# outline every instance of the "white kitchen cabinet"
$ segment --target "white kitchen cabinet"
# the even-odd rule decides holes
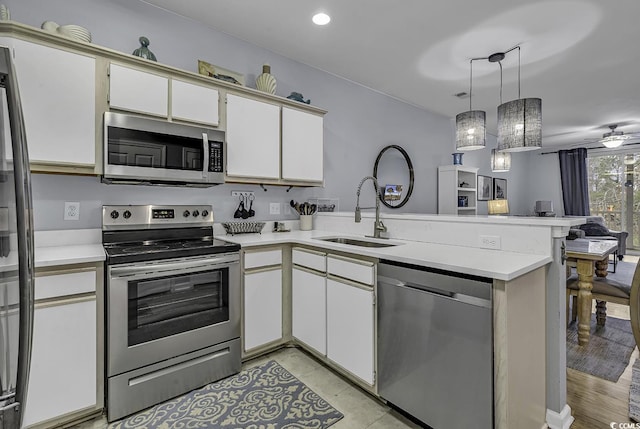
[[[464,167],[460,165],[447,165],[438,167],[438,214],[445,214],[470,215],[475,215],[477,211],[477,168],[469,167]]]
[[[123,110],[163,117],[168,117],[169,81],[167,77],[135,69],[112,63],[110,64],[109,79],[109,105],[111,109]]]
[[[247,352],[257,348],[275,343],[283,339],[283,302],[282,269],[283,256],[281,247],[268,247],[264,248],[247,250],[242,252],[243,280],[243,351]]]
[[[244,277],[244,350],[247,351],[266,344],[282,339],[282,270],[280,266],[255,272],[245,272]]]
[[[37,424],[56,425],[95,412],[103,407],[103,360],[100,333],[103,325],[99,318],[98,286],[103,274],[101,267],[90,266],[54,271],[37,269],[35,283],[36,296],[31,367],[23,427]]]
[[[94,168],[96,160],[96,119],[95,115],[96,73],[95,58],[89,56],[15,39],[3,39],[8,45],[13,45],[15,58],[15,66],[23,110],[29,156],[32,165],[36,163],[73,165]]]
[[[326,278],[325,274],[294,266],[292,274],[292,336],[323,355],[326,355]]]
[[[318,115],[287,107],[282,107],[282,178],[286,180],[317,182],[323,182],[323,117]]]
[[[273,179],[280,179],[280,106],[239,96],[228,93],[226,101],[227,124],[226,128],[227,150],[227,176]]]
[[[375,278],[376,274],[375,269],[375,264],[369,261],[365,261],[336,255],[329,255],[327,258],[327,272],[332,275],[351,280],[368,285],[374,286]]]
[[[78,302],[61,303],[51,306],[36,306],[34,318],[34,331],[31,370],[24,421],[25,426],[41,422],[96,405],[96,384],[97,380],[96,355],[96,298]]]
[[[333,278],[327,278],[327,357],[368,384],[373,385],[375,380],[374,373],[374,288],[369,288]]]
[[[171,79],[171,118],[206,124],[214,126],[218,126],[219,122],[219,94],[217,89],[206,87],[175,79]]]

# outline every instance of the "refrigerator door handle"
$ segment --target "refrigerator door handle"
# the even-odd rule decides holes
[[[15,70],[12,60],[12,51],[7,48],[0,48],[0,78],[7,94],[7,103],[13,150],[13,161],[16,201],[17,234],[19,263],[19,330],[18,361],[15,402],[14,412],[7,416],[12,422],[8,427],[6,418],[4,428],[17,428],[21,426],[28,388],[33,335],[35,263],[34,256],[34,233],[30,170],[25,127]]]

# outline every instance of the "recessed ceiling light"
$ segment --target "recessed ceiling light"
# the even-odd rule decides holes
[[[317,13],[312,17],[312,21],[317,25],[321,25],[319,26],[325,25],[329,23],[331,19],[330,16],[324,13]]]

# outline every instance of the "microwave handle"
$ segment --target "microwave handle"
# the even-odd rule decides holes
[[[202,175],[203,173],[203,178],[207,178],[208,177],[210,158],[210,149],[208,135],[207,133],[202,133],[203,147],[203,168]]]

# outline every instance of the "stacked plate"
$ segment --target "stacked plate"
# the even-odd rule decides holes
[[[76,25],[65,25],[59,26],[56,22],[50,21],[45,21],[41,26],[41,28],[47,31],[65,36],[74,39],[89,43],[91,40],[91,35],[89,31],[83,27]]]
[[[90,43],[91,41],[91,34],[88,30],[83,27],[76,25],[62,25],[57,28],[57,32],[65,36],[85,42]]]
[[[5,5],[1,4],[0,5],[0,20],[4,20],[3,21],[12,19],[11,18],[10,13],[8,9]]]

